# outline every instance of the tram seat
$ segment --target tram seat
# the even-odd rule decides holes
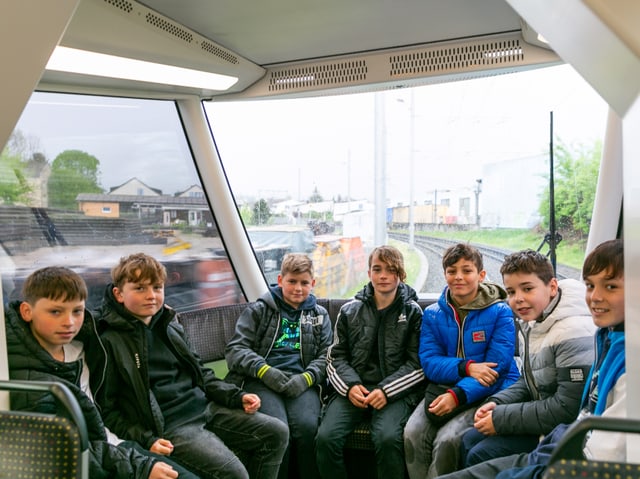
[[[65,479],[88,479],[88,435],[85,420],[77,400],[65,385],[55,382],[33,381],[0,380],[0,391],[28,393],[43,392],[53,394],[62,411],[57,415],[11,410],[0,410],[0,477],[25,478],[34,478],[41,477]]]
[[[544,479],[556,479],[590,477],[636,479],[640,479],[640,464],[625,463],[585,459],[582,451],[587,433],[593,430],[615,431],[640,434],[640,420],[597,416],[588,416],[573,424],[565,433],[552,453],[548,467],[544,475]]]
[[[184,328],[191,344],[206,366],[214,370],[216,376],[224,378],[228,372],[224,352],[226,344],[234,334],[236,321],[248,303],[235,304],[179,313],[178,318]],[[369,424],[363,421],[349,437],[345,447],[354,450],[373,450],[373,445],[370,438]],[[350,299],[334,299],[318,298],[318,304],[326,308],[331,321],[335,325],[340,307]],[[435,300],[420,299],[419,304],[423,309]]]

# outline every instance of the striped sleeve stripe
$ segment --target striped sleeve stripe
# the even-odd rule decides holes
[[[384,392],[389,396],[393,396],[412,387],[421,382],[424,378],[424,374],[422,369],[417,369],[410,373],[401,377],[383,387]]]

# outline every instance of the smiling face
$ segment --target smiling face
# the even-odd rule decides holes
[[[164,283],[153,283],[149,280],[142,280],[138,282],[125,282],[122,288],[114,287],[113,292],[115,299],[120,303],[133,315],[148,325],[153,315],[157,313],[162,307],[164,302]]]
[[[545,309],[556,295],[558,291],[558,284],[556,278],[552,278],[546,285],[535,273],[517,273],[503,274],[503,281],[508,297],[508,302],[511,308],[519,318],[525,321],[535,321],[540,317]]]
[[[624,322],[625,311],[624,310],[624,276],[612,277],[610,270],[605,270],[598,273],[586,276],[584,280],[586,287],[586,292],[585,296],[586,302],[590,309],[594,323],[597,327],[604,328],[610,328],[615,326]]]
[[[456,262],[450,265],[445,268],[445,277],[452,299],[460,306],[465,305],[472,301],[477,295],[479,283],[484,280],[486,274],[485,270],[479,271],[475,263],[470,259],[461,258]]]
[[[23,320],[29,323],[31,331],[38,342],[51,356],[59,360],[63,360],[62,346],[71,342],[81,329],[84,320],[85,300],[54,300],[46,298],[39,298],[33,305],[25,301],[20,304],[20,313]]]

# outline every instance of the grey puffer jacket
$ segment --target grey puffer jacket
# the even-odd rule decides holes
[[[266,363],[266,359],[272,349],[277,337],[281,321],[280,312],[271,292],[266,292],[255,302],[247,306],[237,321],[234,335],[228,343],[225,354],[229,372],[225,379],[241,387],[246,377],[256,377],[258,370]],[[316,304],[315,298],[311,294],[301,307],[300,322],[300,353],[303,368],[314,376],[316,384],[322,388],[326,381],[326,353],[332,339],[332,326],[328,313],[325,308]]]
[[[525,322],[517,319],[518,334],[522,359],[522,376],[513,384],[488,399],[498,404],[491,415],[497,434],[548,434],[557,424],[573,422],[577,416],[586,379],[594,358],[593,337],[596,329],[585,301],[585,286],[576,280],[568,279],[559,282],[559,301],[552,303],[552,310],[544,312],[542,321]]]
[[[344,304],[339,313],[335,328],[333,343],[328,350],[327,363],[327,373],[329,381],[337,393],[346,397],[351,387],[363,383],[361,376],[367,366],[377,334],[378,355],[383,378],[377,386],[384,392],[390,402],[406,397],[416,405],[423,396],[424,375],[418,356],[418,348],[422,311],[417,301],[417,294],[411,287],[403,283],[399,284],[396,298],[379,326],[373,288],[370,282],[356,295],[354,300]]]

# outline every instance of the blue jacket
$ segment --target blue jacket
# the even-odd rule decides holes
[[[426,308],[423,315],[420,338],[419,357],[425,375],[429,381],[441,384],[450,385],[460,404],[471,403],[483,399],[515,382],[520,375],[514,357],[516,336],[512,310],[505,301],[506,294],[500,286],[490,283],[480,283],[478,295],[472,302],[459,308],[467,312],[466,317],[460,321],[454,308],[448,299],[448,286],[444,289],[438,301]],[[489,387],[485,387],[472,377],[466,374],[467,366],[470,361],[477,362],[494,362],[499,365],[495,368],[499,375],[498,381]]]

